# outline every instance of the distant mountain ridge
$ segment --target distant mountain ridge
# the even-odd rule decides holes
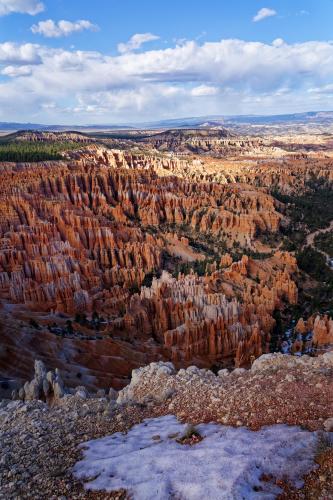
[[[206,127],[223,126],[243,124],[262,125],[268,125],[288,123],[321,122],[327,121],[332,124],[333,120],[333,111],[322,112],[320,111],[314,111],[312,112],[307,112],[290,114],[272,115],[218,115],[195,117],[191,117],[179,119],[162,120],[157,122],[141,124],[140,126],[165,128],[190,127]]]
[[[244,124],[247,125],[270,125],[300,123],[319,123],[317,124],[333,123],[333,111],[313,111],[300,113],[273,115],[217,115],[194,117],[189,117],[137,123],[117,124],[67,125],[49,125],[34,123],[0,122],[0,131],[34,130],[55,131],[77,131],[99,130],[142,129],[189,128],[202,128],[228,126]]]
[[[113,129],[117,130],[122,129],[129,129],[136,128],[128,125],[62,125],[50,125],[31,123],[4,122],[0,122],[0,131],[13,131],[24,130],[31,131],[29,130],[42,131],[72,131],[105,130],[109,130]]]

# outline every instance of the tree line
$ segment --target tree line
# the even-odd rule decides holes
[[[62,159],[61,152],[77,149],[80,147],[80,143],[70,142],[29,142],[22,141],[20,142],[9,142],[0,144],[0,162],[35,162],[53,160],[58,160]]]

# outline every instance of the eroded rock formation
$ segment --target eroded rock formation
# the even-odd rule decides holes
[[[113,151],[97,146],[90,147],[71,153],[66,161],[31,164],[1,164],[2,183],[0,195],[0,296],[6,317],[10,306],[15,321],[32,320],[36,338],[51,339],[53,334],[68,338],[76,347],[75,351],[69,349],[67,364],[74,366],[81,361],[91,369],[98,381],[103,380],[103,369],[115,376],[117,386],[123,384],[121,380],[135,365],[155,359],[171,359],[180,365],[196,361],[205,366],[227,360],[241,366],[266,351],[274,321],[272,316],[274,309],[282,307],[284,300],[294,303],[297,299],[297,289],[291,275],[296,271],[295,260],[288,254],[280,252],[259,263],[245,256],[237,263],[229,256],[219,254],[218,245],[214,250],[218,256],[217,261],[206,266],[207,276],[190,275],[173,278],[167,273],[154,280],[151,288],[145,286],[150,275],[169,267],[171,258],[183,261],[204,260],[205,256],[190,246],[190,239],[178,234],[178,227],[188,231],[193,239],[198,235],[231,245],[255,248],[258,233],[277,233],[283,216],[277,210],[277,202],[263,189],[253,188],[247,184],[195,182],[172,175],[159,175],[159,169],[172,171],[182,160],[152,157],[120,151]],[[30,365],[36,349],[43,359],[48,360],[51,352],[45,345],[27,341],[33,352],[28,355]],[[18,344],[8,333],[3,344],[9,353],[17,353]],[[97,313],[100,317],[97,322],[73,320],[82,313],[90,316]],[[57,356],[61,346],[60,340],[53,349]],[[91,343],[87,348],[85,339],[90,339]],[[116,359],[119,352],[122,365]],[[135,359],[135,352],[140,352],[140,357]]]
[[[312,344],[320,346],[323,345],[333,344],[333,320],[327,315],[322,316],[318,315],[313,315],[305,321],[301,318],[297,323],[295,328],[296,332],[303,335],[307,333],[312,333]]]
[[[46,309],[71,313],[83,310],[90,312],[95,308],[95,291],[105,294],[104,301],[114,287],[140,286],[146,273],[162,268],[162,252],[166,244],[162,237],[142,230],[142,226],[184,225],[199,233],[210,233],[215,237],[250,245],[254,243],[257,232],[277,232],[282,217],[275,209],[273,198],[266,193],[239,186],[191,183],[172,177],[159,178],[152,170],[126,169],[128,161],[116,153],[105,164],[84,159],[67,164],[62,162],[31,165],[1,166],[1,174],[4,181],[0,204],[0,295],[10,301]],[[112,294],[112,300],[120,294],[117,288]]]
[[[134,295],[131,299],[129,307],[124,319],[133,328],[157,338],[171,353],[171,359],[176,363],[190,363],[196,361],[215,363],[227,359],[233,358],[237,366],[248,364],[252,357],[255,358],[267,351],[271,332],[275,322],[272,316],[273,311],[281,307],[284,300],[295,305],[297,301],[297,289],[291,274],[296,271],[296,260],[287,253],[278,252],[272,258],[260,263],[244,256],[241,261],[233,263],[228,268],[203,277],[193,274],[174,278],[165,271],[159,279],[154,279],[151,288],[142,287],[140,295]]]
[[[25,401],[36,400],[42,400],[50,402],[57,401],[62,398],[65,393],[64,385],[58,368],[54,371],[47,371],[43,362],[39,360],[35,360],[34,367],[34,376],[32,380],[25,383],[18,391],[14,391],[12,395],[12,399],[20,399]]]

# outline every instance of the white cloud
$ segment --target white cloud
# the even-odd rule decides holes
[[[137,121],[162,117],[186,116],[203,114],[284,112],[308,109],[332,109],[330,90],[333,83],[333,42],[316,41],[290,44],[279,39],[270,44],[229,39],[216,42],[198,43],[190,40],[180,46],[141,53],[127,52],[115,57],[98,52],[57,49],[35,44],[0,43],[0,71],[2,75],[0,82],[0,120],[32,120],[73,123],[73,113],[77,114],[74,122],[81,123],[88,122]],[[308,89],[322,89],[320,93]]]
[[[35,24],[31,27],[31,31],[35,34],[39,34],[49,38],[57,38],[70,35],[76,32],[80,32],[84,30],[88,30],[95,31],[99,28],[88,20],[79,20],[75,22],[71,22],[66,20],[62,20],[57,23],[50,19],[45,21],[41,21],[37,24]]]
[[[278,38],[276,39],[272,42],[272,45],[277,48],[281,47],[284,43],[284,40],[282,38]]]
[[[46,110],[48,110],[52,109],[52,110],[56,109],[57,106],[56,105],[54,102],[44,102],[46,103],[41,103],[41,107]]]
[[[160,37],[151,33],[144,33],[142,34],[136,34],[131,37],[128,42],[118,44],[118,51],[121,53],[125,53],[133,51],[139,49],[143,44],[151,41],[158,40]]]
[[[24,63],[29,64],[38,64],[42,61],[40,53],[41,46],[29,43],[20,45],[15,43],[9,42],[4,43],[0,44],[0,64],[4,63],[9,64],[20,64]]]
[[[2,75],[12,77],[22,76],[26,76],[31,74],[32,70],[30,66],[6,66],[1,72]]]
[[[333,84],[329,84],[319,87],[307,89],[310,94],[333,94]]]
[[[277,13],[274,9],[263,7],[265,8],[261,8],[253,18],[253,22],[258,22],[264,20],[264,19],[269,17],[276,16],[277,14]]]
[[[45,7],[43,3],[37,0],[0,0],[0,16],[8,15],[12,13],[20,13],[24,14],[35,15],[43,11]]]
[[[186,97],[185,91],[181,88],[176,86],[159,84],[160,85],[145,84],[147,85],[140,85],[134,88],[114,89],[87,94],[85,93],[78,94],[78,105],[73,108],[68,109],[69,112],[89,114],[104,115],[112,110],[115,113],[128,113],[129,115],[134,112],[142,114],[148,109],[154,108],[160,110],[166,105],[170,107],[178,106],[178,98],[182,98]]]
[[[207,85],[199,85],[201,86],[194,87],[191,92],[191,95],[197,97],[212,96],[217,94],[219,90],[217,87],[215,87]]]

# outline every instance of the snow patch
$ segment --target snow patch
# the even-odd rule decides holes
[[[186,425],[178,422],[175,416],[170,415],[158,418],[150,419],[134,426],[127,434],[119,433],[81,444],[85,457],[74,466],[74,474],[77,479],[86,480],[85,489],[110,491],[124,488],[132,493],[135,500],[164,500],[170,498],[180,498],[184,500],[206,500],[274,499],[282,490],[272,482],[261,481],[262,474],[270,475],[278,479],[284,478],[292,482],[298,488],[302,486],[302,477],[315,467],[314,460],[317,438],[317,434],[295,426],[279,425],[267,426],[255,432],[243,427],[235,428],[212,423],[199,425],[195,427],[205,439],[192,446],[179,444],[175,439],[184,433]]]

